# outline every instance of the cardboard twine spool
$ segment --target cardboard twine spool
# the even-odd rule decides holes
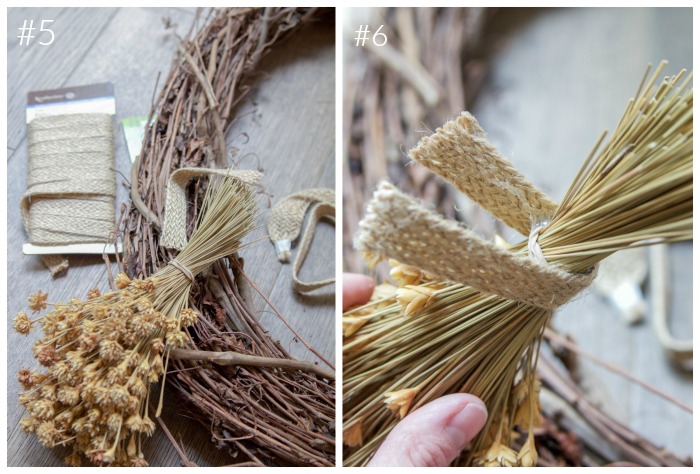
[[[29,243],[36,246],[54,247],[81,244],[104,244],[113,240],[115,221],[115,206],[116,186],[114,166],[114,132],[112,115],[105,113],[82,113],[37,117],[28,124],[29,162],[28,186],[21,202],[22,216]],[[43,260],[54,277],[68,269],[68,260],[60,254],[41,255]],[[91,253],[81,251],[79,246],[74,253]]]

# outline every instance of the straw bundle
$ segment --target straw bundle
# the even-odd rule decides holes
[[[484,399],[490,418],[471,448],[455,462],[459,465],[536,465],[537,459],[533,430],[540,422],[536,365],[543,332],[554,309],[572,298],[592,281],[597,263],[615,251],[631,247],[692,239],[692,90],[690,75],[681,83],[684,72],[655,84],[664,66],[663,62],[647,82],[648,72],[605,147],[601,136],[561,203],[556,205],[527,181],[489,145],[473,117],[466,113],[422,141],[411,153],[412,158],[449,181],[503,221],[531,238],[508,249],[489,244],[466,230],[426,210],[390,185],[382,184],[369,205],[356,244],[371,262],[393,257],[392,275],[399,288],[380,287],[369,304],[344,313],[344,442],[349,448],[345,457],[347,466],[364,465],[401,417],[447,392],[470,392]],[[510,448],[513,437],[527,436],[519,453]]]
[[[142,435],[152,436],[156,425],[149,415],[149,385],[159,381],[165,372],[171,351],[192,343],[186,329],[197,322],[199,314],[187,306],[194,277],[214,262],[237,251],[241,246],[241,239],[252,229],[257,214],[253,192],[248,186],[227,176],[214,193],[210,187],[204,201],[204,213],[189,243],[172,263],[149,278],[131,280],[122,272],[116,279],[117,290],[102,294],[94,288],[85,300],[73,299],[67,303],[54,303],[52,311],[33,321],[23,312],[15,318],[14,328],[26,335],[38,321],[45,335],[34,344],[34,356],[48,370],[44,373],[20,370],[19,379],[26,391],[19,396],[29,415],[19,423],[24,431],[35,434],[44,446],[73,445],[73,453],[66,458],[68,464],[79,465],[83,454],[91,463],[132,466],[147,465],[141,450]],[[29,298],[31,310],[38,312],[47,307],[47,295],[40,291]],[[159,416],[160,403],[155,415]]]

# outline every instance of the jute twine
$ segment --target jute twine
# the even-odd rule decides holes
[[[335,279],[331,278],[312,282],[304,282],[299,279],[298,274],[305,259],[313,239],[317,222],[324,217],[330,216],[335,217],[335,191],[327,188],[314,188],[304,190],[290,195],[281,200],[272,210],[268,219],[268,232],[277,252],[278,258],[281,262],[288,262],[291,254],[292,243],[299,235],[308,209],[310,215],[292,269],[292,284],[295,290],[302,292],[308,292],[334,283]]]
[[[114,138],[112,115],[92,113],[88,114],[69,114],[34,118],[28,126],[29,160],[28,188],[22,198],[20,207],[29,242],[35,245],[62,245],[92,243],[106,243],[113,240],[115,221],[115,199],[116,189],[113,146]],[[59,255],[44,255],[42,258],[54,277],[68,269],[68,259]]]
[[[595,272],[573,274],[547,263],[537,242],[541,224],[554,214],[558,205],[530,183],[486,141],[484,133],[472,115],[464,111],[457,119],[446,124],[429,137],[424,137],[410,153],[410,157],[450,182],[499,219],[530,238],[528,244],[530,256],[512,252],[482,238],[469,230],[425,208],[389,183],[381,183],[369,204],[356,239],[356,247],[379,258],[392,258],[427,271],[442,279],[463,283],[485,293],[547,309],[553,309],[566,303],[592,282]]]
[[[178,250],[182,250],[187,243],[186,226],[188,199],[187,201],[186,186],[193,178],[207,175],[224,176],[235,178],[249,185],[256,185],[263,175],[257,171],[245,170],[217,169],[187,167],[178,169],[171,174],[167,185],[164,222],[160,242],[161,246]]]

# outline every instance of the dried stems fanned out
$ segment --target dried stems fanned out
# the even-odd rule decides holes
[[[311,8],[230,8],[213,11],[201,29],[183,42],[152,113],[154,125],[147,128],[141,155],[132,169],[131,189],[132,205],[124,220],[123,238],[125,250],[124,269],[129,276],[148,276],[162,268],[177,254],[158,245],[165,198],[165,185],[172,171],[187,166],[222,167],[227,165],[225,133],[236,118],[235,108],[250,89],[250,80],[260,59],[285,36],[328,14],[328,10]],[[252,465],[279,464],[330,466],[335,465],[335,391],[333,382],[310,371],[294,371],[255,366],[221,366],[202,361],[171,360],[169,367],[175,373],[167,379],[185,402],[184,406],[211,434],[217,448],[226,450],[232,458]],[[233,352],[285,361],[292,358],[281,344],[271,338],[248,307],[239,287],[244,282],[241,260],[217,261],[205,276],[195,279],[188,303],[202,315],[190,330],[193,342],[187,349],[220,352]],[[200,178],[192,184],[187,228],[192,229],[199,215],[206,180]]]
[[[252,228],[256,215],[252,190],[230,178],[225,178],[214,194],[209,194],[205,199],[207,210],[188,244],[179,255],[179,264],[169,265],[146,280],[131,280],[123,273],[116,278],[117,290],[101,294],[97,289],[91,290],[86,301],[74,299],[66,304],[56,303],[51,311],[39,320],[45,336],[34,344],[34,356],[49,371],[35,374],[24,368],[18,378],[27,391],[19,396],[29,415],[21,420],[22,429],[35,435],[45,446],[72,445],[74,450],[65,462],[79,466],[81,453],[95,464],[138,466],[148,465],[141,451],[142,435],[152,435],[156,426],[149,416],[149,385],[159,381],[165,370],[170,349],[187,346],[190,336],[182,329],[196,324],[199,314],[186,306],[192,282],[187,272],[197,275],[213,262],[238,250],[242,239]],[[15,329],[27,335],[33,323],[24,312],[15,317]],[[37,312],[45,308],[47,295],[40,291],[29,298],[31,309]]]
[[[435,280],[420,269],[410,267],[411,262],[394,263],[394,274],[400,278],[393,303],[383,287],[381,298],[345,314],[344,322],[353,323],[351,332],[346,331],[344,345],[344,417],[345,441],[350,447],[345,463],[352,466],[365,464],[399,418],[443,394],[468,391],[484,399],[489,411],[487,426],[473,442],[470,449],[455,462],[460,465],[536,465],[537,455],[532,435],[540,422],[539,384],[535,376],[541,338],[552,311],[478,292],[465,284]],[[663,63],[629,104],[610,140],[598,153],[596,145],[563,200],[537,239],[546,263],[572,273],[585,273],[609,254],[628,247],[692,239],[692,88],[689,77],[680,82],[684,74],[664,79],[655,87]],[[510,441],[521,433],[529,433],[519,452],[512,450]],[[510,248],[514,252],[528,255],[528,241]],[[650,459],[650,464],[667,465],[667,458]]]

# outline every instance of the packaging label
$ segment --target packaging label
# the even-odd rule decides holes
[[[28,124],[36,117],[67,114],[88,113],[106,113],[114,115],[116,111],[116,106],[113,87],[111,83],[97,84],[42,91],[33,91],[28,93],[26,113]]]

